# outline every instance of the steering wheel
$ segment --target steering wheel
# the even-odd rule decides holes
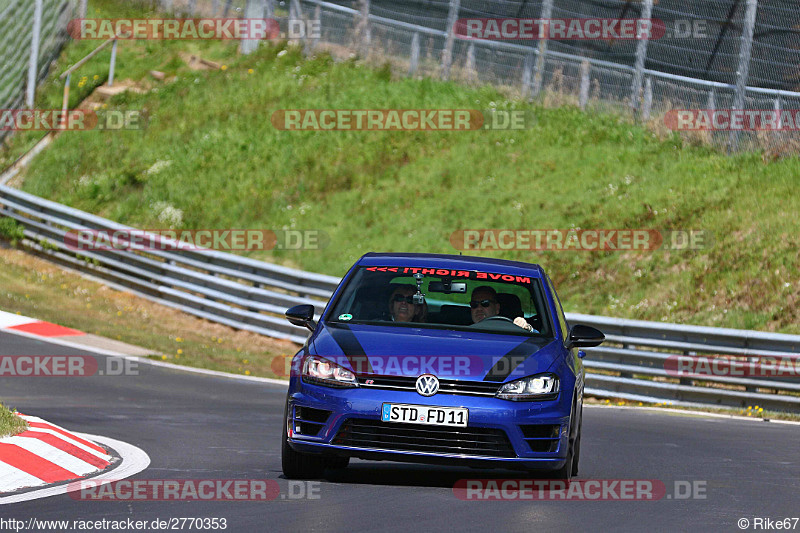
[[[513,323],[513,320],[507,317],[500,315],[493,315],[495,316],[488,317],[482,320],[481,322],[493,320],[501,320]]]

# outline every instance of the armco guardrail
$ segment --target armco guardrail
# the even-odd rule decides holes
[[[187,250],[134,252],[126,251],[78,251],[64,244],[67,231],[83,229],[128,230],[133,228],[7,187],[0,185],[0,215],[15,219],[24,226],[23,246],[66,266],[102,279],[110,285],[211,321],[303,344],[307,332],[288,323],[282,316],[287,307],[309,302],[321,310],[340,278],[296,270],[216,251]],[[598,327],[607,335],[607,342],[599,348],[587,350],[587,393],[597,396],[688,405],[696,404],[735,407],[757,405],[766,409],[800,412],[800,336],[621,319],[568,313],[568,320]],[[683,376],[672,371],[677,355],[726,354],[746,363],[759,356],[777,357],[790,364],[794,372],[778,376],[724,375]]]

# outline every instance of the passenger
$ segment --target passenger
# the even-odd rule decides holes
[[[417,291],[416,287],[409,285],[403,285],[395,289],[392,294],[389,303],[390,313],[393,321],[398,322],[422,322],[426,319],[427,309],[427,304],[414,304],[413,300],[413,296]]]
[[[488,318],[499,315],[500,310],[500,305],[496,298],[497,294],[493,288],[488,286],[479,286],[473,290],[470,305],[473,324]],[[526,321],[524,317],[516,317],[513,321],[514,324],[531,332],[536,332],[532,326]]]

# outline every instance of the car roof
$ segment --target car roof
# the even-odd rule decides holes
[[[443,254],[407,253],[376,253],[370,252],[361,257],[356,264],[360,266],[393,266],[472,270],[477,270],[513,274],[522,274],[544,279],[544,271],[540,265],[531,263],[483,257]]]

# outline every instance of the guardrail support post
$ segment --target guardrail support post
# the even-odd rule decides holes
[[[753,38],[758,5],[758,0],[746,0],[746,10],[743,22],[743,27],[737,72],[737,76],[733,107],[734,110],[744,110],[746,85],[748,80]],[[729,137],[728,149],[732,152],[738,149],[739,141],[739,132],[731,130]]]
[[[419,59],[420,51],[420,40],[419,33],[415,32],[412,38],[411,47],[410,62],[408,75],[413,76],[416,72],[418,68]]]
[[[162,9],[167,13],[172,13],[173,11],[173,0],[162,0]]]
[[[640,19],[646,20],[649,26],[646,33],[637,35],[638,40],[634,68],[634,76],[631,89],[631,107],[634,113],[639,109],[640,96],[642,88],[643,74],[650,34],[652,31],[652,24],[651,20],[653,4],[653,0],[644,0],[643,7]]]
[[[539,28],[539,47],[534,76],[532,94],[534,98],[538,97],[542,89],[547,54],[550,23],[550,19],[552,18],[553,0],[544,0],[540,17],[541,21]]]
[[[715,94],[715,90],[712,88],[709,92],[706,107],[707,105],[707,109],[712,110],[716,108]]]
[[[588,60],[584,60],[581,65],[581,76],[579,96],[579,104],[581,109],[584,111],[588,103],[590,88],[590,79],[591,65]]]
[[[34,14],[32,24],[31,49],[29,60],[28,79],[26,98],[26,104],[28,108],[33,108],[35,96],[36,84],[38,76],[38,62],[41,28],[42,18],[43,0],[35,0]]]
[[[86,18],[88,11],[88,0],[80,0],[78,15],[78,17],[82,19]]]
[[[450,0],[447,21],[446,31],[447,35],[442,56],[442,77],[445,81],[449,79],[452,62],[455,34],[455,27],[460,9],[460,0]]]
[[[116,64],[117,52],[118,41],[114,40],[112,44],[112,48],[111,55],[109,71],[109,78],[108,85],[109,87],[113,86],[115,74],[115,68]]]

